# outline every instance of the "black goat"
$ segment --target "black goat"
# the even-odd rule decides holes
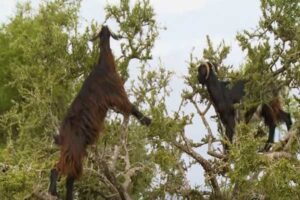
[[[202,64],[198,68],[198,79],[199,83],[206,86],[212,102],[213,103],[217,113],[219,114],[221,121],[225,127],[226,131],[226,135],[230,142],[232,143],[234,133],[235,129],[235,121],[236,111],[233,104],[240,102],[242,98],[245,94],[245,85],[246,81],[240,80],[235,83],[231,89],[227,87],[228,83],[229,82],[219,81],[213,69],[215,67],[211,62],[207,62]],[[274,135],[277,122],[283,121],[286,124],[288,131],[292,125],[292,121],[289,113],[283,111],[280,102],[278,98],[274,98],[269,104],[263,104],[252,108],[246,112],[245,117],[245,122],[248,123],[252,117],[255,112],[258,112],[258,115],[263,118],[265,123],[269,129],[269,134],[267,142],[264,148],[266,150],[270,149],[270,144],[274,142]],[[227,148],[227,145],[224,147]]]

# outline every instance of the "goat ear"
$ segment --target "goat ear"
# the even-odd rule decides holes
[[[113,39],[118,40],[122,38],[122,36],[120,35],[115,34],[117,33],[112,32],[110,28],[108,28],[111,36]]]

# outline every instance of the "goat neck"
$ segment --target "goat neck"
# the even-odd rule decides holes
[[[99,53],[102,53],[102,51],[108,51],[106,52],[111,53],[110,42],[110,37],[106,38],[102,38],[104,39],[100,38],[100,48],[101,52]]]
[[[111,50],[110,46],[110,42],[109,38],[105,38],[105,39],[100,40],[100,54],[98,62],[97,67],[98,68],[102,70],[103,69],[108,72],[115,72],[116,70],[115,64],[114,57]]]
[[[207,89],[213,103],[217,108],[218,111],[221,108],[215,104],[225,103],[225,101],[228,105],[230,104],[228,101],[227,95],[224,91],[224,88],[221,83],[218,79],[214,72],[211,69],[211,72],[208,78],[204,84],[206,85]]]

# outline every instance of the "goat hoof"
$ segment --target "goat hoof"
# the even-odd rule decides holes
[[[267,143],[265,147],[265,150],[266,152],[270,150],[273,144],[271,143]]]
[[[262,153],[263,152],[268,152],[271,148],[273,143],[266,143],[264,147],[259,149],[258,152]]]
[[[147,117],[143,117],[140,121],[142,125],[144,125],[149,126],[152,122],[152,120],[151,119]]]
[[[58,194],[54,194],[48,193],[48,198],[46,199],[53,200],[59,200]]]

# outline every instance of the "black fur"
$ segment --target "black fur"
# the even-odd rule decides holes
[[[242,80],[237,81],[230,89],[228,86],[229,82],[219,81],[213,69],[216,68],[209,62],[206,63],[202,64],[198,67],[198,79],[199,83],[206,86],[212,102],[214,105],[217,113],[219,114],[221,121],[225,127],[226,131],[226,136],[232,144],[235,128],[235,121],[236,111],[233,104],[240,102],[245,94],[245,87],[246,81]],[[292,121],[289,113],[283,111],[280,105],[279,101],[274,100],[268,104],[263,104],[261,111],[259,114],[264,120],[269,129],[269,136],[264,150],[268,150],[270,146],[269,144],[274,142],[274,135],[277,122],[281,121],[285,122],[288,130],[289,130],[292,124]],[[248,123],[257,109],[257,107],[254,107],[245,113],[245,119],[246,123]]]

